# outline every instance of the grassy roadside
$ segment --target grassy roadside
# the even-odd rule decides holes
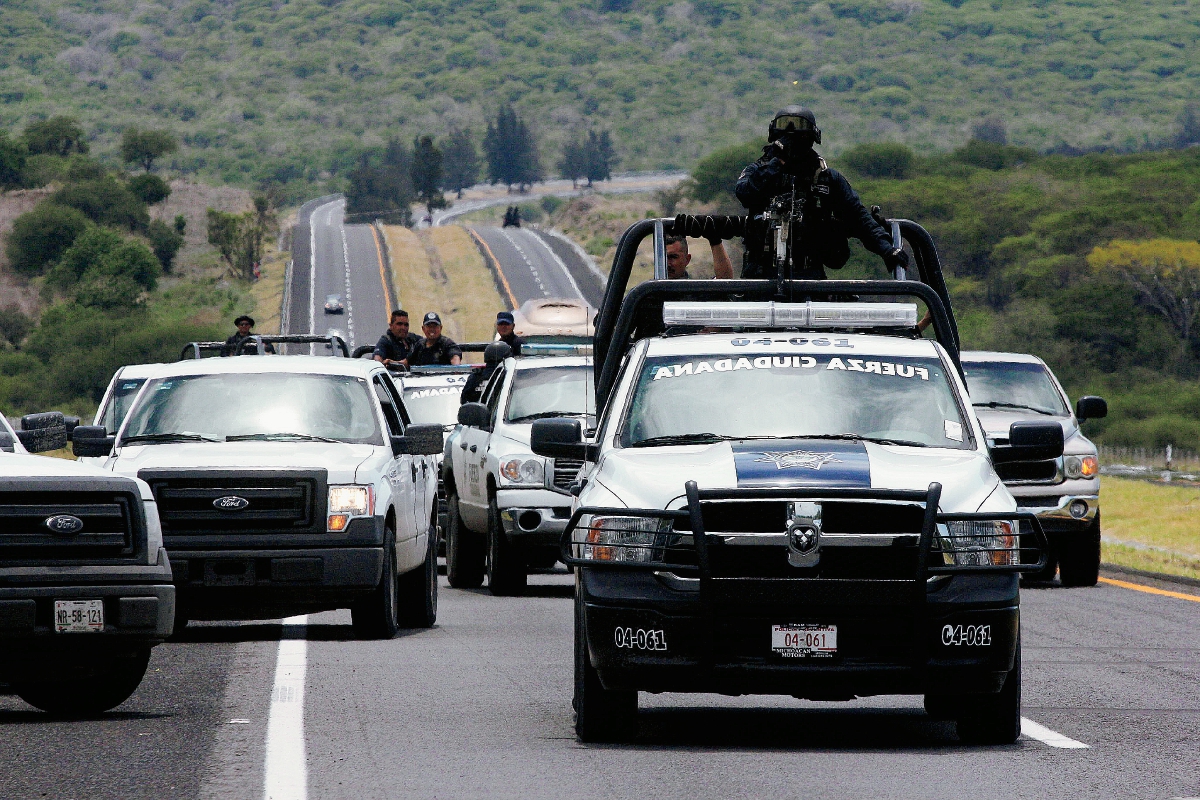
[[[287,266],[291,253],[277,250],[272,243],[266,246],[260,269],[261,276],[259,280],[250,286],[249,292],[254,301],[255,332],[262,334],[280,334],[281,316]]]
[[[497,292],[492,276],[474,242],[465,229],[455,225],[415,231],[399,226],[383,226],[398,297],[397,304],[409,311],[414,323],[414,332],[419,333],[419,318],[429,311],[437,311],[442,317],[445,334],[458,342],[485,341],[493,336],[495,312],[508,307]]]
[[[1101,494],[1102,522],[1102,562],[1146,570],[1200,579],[1200,488],[1158,485],[1149,482],[1112,477],[1103,477]]]

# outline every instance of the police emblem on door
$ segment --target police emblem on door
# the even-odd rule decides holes
[[[792,567],[813,567],[819,562],[822,519],[822,508],[820,503],[812,502],[788,502],[787,507],[788,524],[787,531],[788,562]]]

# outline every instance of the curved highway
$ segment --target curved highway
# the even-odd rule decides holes
[[[560,239],[530,228],[500,228],[487,226],[469,228],[499,271],[503,292],[514,308],[531,299],[556,298],[580,298],[597,308],[603,298],[603,284],[600,278],[576,251]]]

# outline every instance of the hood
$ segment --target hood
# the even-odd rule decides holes
[[[318,442],[189,442],[185,443],[138,445],[122,447],[116,459],[110,459],[108,466],[116,473],[136,476],[143,469],[220,469],[225,470],[242,468],[283,470],[296,469],[327,469],[330,483],[354,483],[356,469],[378,451],[383,451],[382,446]]]
[[[627,507],[664,508],[683,495],[685,480],[695,480],[701,488],[787,487],[868,488],[924,491],[934,481],[942,483],[941,510],[974,513],[1000,483],[986,455],[974,451],[893,446],[869,443],[815,440],[774,440],[770,441],[724,442],[707,445],[624,449],[611,451],[603,457],[595,476],[602,486],[616,495]]]
[[[0,458],[0,479],[11,477],[110,477],[111,473],[89,465],[66,459],[20,453],[1,453]]]
[[[530,445],[532,424],[518,423],[520,424],[506,424],[500,432],[502,437],[522,446],[528,449]]]
[[[988,438],[993,439],[999,438],[1004,440],[1008,439],[1010,426],[1013,422],[1024,421],[1034,421],[1041,422],[1052,421],[1059,422],[1063,428],[1064,440],[1069,439],[1079,428],[1073,416],[1061,417],[1054,417],[1016,409],[994,409],[983,407],[975,407],[975,412]]]

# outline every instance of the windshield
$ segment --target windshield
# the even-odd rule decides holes
[[[368,384],[363,378],[348,376],[275,373],[246,373],[172,377],[153,381],[132,413],[122,437],[122,443],[141,436],[168,442],[172,437],[222,441],[228,438],[324,439],[350,443],[383,444],[382,436]]]
[[[505,418],[506,422],[521,422],[543,417],[566,415],[595,415],[595,399],[592,367],[580,365],[523,369],[517,371],[514,376]]]
[[[452,425],[456,423],[463,388],[460,384],[450,386],[420,387],[406,388],[403,395],[404,402],[413,423]]]
[[[146,382],[145,378],[118,380],[113,387],[113,391],[102,413],[100,423],[109,435],[115,434],[120,427],[129,411],[131,405],[141,387]]]
[[[972,403],[977,406],[1028,410],[1049,415],[1065,416],[1070,413],[1046,368],[1040,363],[1015,363],[978,362],[963,364]]]
[[[622,446],[629,446],[750,438],[859,437],[920,445],[965,449],[969,435],[940,360],[934,358],[798,356],[788,355],[715,355],[692,357],[671,356],[648,358],[643,365],[622,432]]]

